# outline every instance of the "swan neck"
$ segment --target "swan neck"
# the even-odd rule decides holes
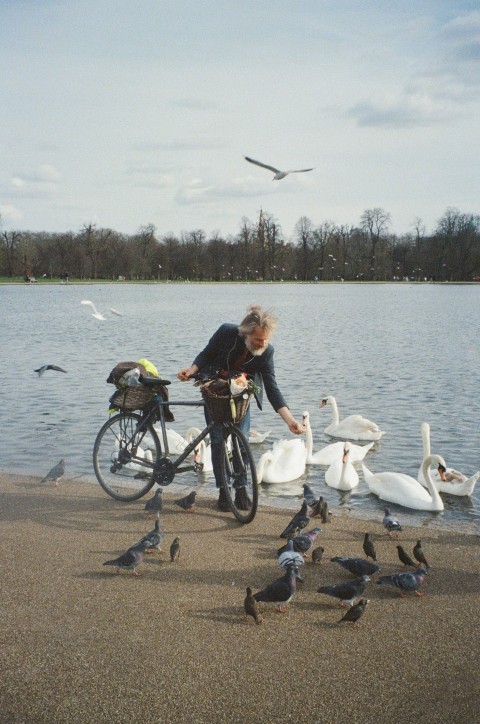
[[[422,436],[423,448],[424,459],[431,455],[430,434],[430,428],[428,424],[424,423],[421,427]]]
[[[426,485],[429,492],[432,498],[432,502],[440,502],[443,509],[443,503],[440,496],[438,491],[432,479],[430,469],[430,465],[434,463],[431,456],[427,456],[424,460],[422,464],[422,470]]]

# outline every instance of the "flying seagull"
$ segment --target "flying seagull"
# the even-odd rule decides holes
[[[94,318],[103,321],[106,319],[105,314],[111,313],[118,316],[123,316],[122,313],[112,308],[104,312],[99,312],[92,301],[86,300],[81,300],[81,304],[90,306],[93,310],[92,315]]]
[[[44,373],[45,371],[49,370],[53,370],[61,372],[66,373],[66,370],[56,365],[48,364],[41,366],[41,367],[34,370],[38,375],[40,378]]]
[[[307,172],[315,169],[312,168],[296,170],[282,171],[272,166],[262,163],[251,158],[245,156],[245,160],[251,163],[271,171],[275,174],[272,180],[280,180],[284,178],[289,174],[292,173]]]

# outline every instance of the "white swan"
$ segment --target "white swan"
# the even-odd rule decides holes
[[[270,430],[265,433],[261,433],[253,429],[250,429],[249,434],[249,438],[248,440],[249,444],[260,444],[264,442],[271,432]]]
[[[187,439],[186,439],[172,428],[166,428],[166,432],[169,451],[170,454],[180,454],[185,449],[188,444]],[[159,439],[163,449],[163,436],[161,427],[154,427]]]
[[[371,491],[383,500],[401,505],[405,507],[420,510],[440,511],[444,509],[444,504],[432,480],[429,469],[431,465],[442,465],[446,467],[444,459],[438,455],[430,455],[425,458],[422,464],[423,472],[427,485],[428,490],[412,477],[402,473],[393,472],[373,473],[362,463],[362,468],[366,483]]]
[[[458,496],[470,496],[473,492],[478,479],[480,476],[480,470],[469,478],[460,472],[448,467],[444,474],[444,480],[440,475],[438,470],[429,471],[436,489],[440,492]],[[431,454],[430,439],[430,425],[424,421],[421,426],[422,439],[423,445],[423,455],[424,459]],[[423,463],[421,464],[417,477],[418,480],[422,485],[426,486],[425,480],[422,469]]]
[[[309,411],[303,412],[303,423],[305,427],[306,433],[307,465],[321,465],[328,466],[341,457],[344,449],[344,445],[341,441],[327,445],[317,452],[313,453],[313,436],[309,419]],[[350,443],[349,458],[350,463],[358,462],[363,460],[366,454],[373,446],[374,441],[366,445],[360,446]]]
[[[385,433],[381,431],[377,424],[360,415],[351,415],[341,421],[339,419],[339,413],[335,397],[329,396],[321,401],[320,408],[330,404],[332,408],[332,423],[323,431],[327,434],[333,437],[346,438],[352,440],[356,440],[375,441],[380,439]]]
[[[273,448],[265,452],[260,458],[256,466],[258,482],[271,483],[279,483],[292,481],[300,477],[304,474],[306,465],[306,448],[303,440],[295,439],[283,439],[274,443]]]
[[[211,450],[211,446],[206,444],[205,439],[202,439],[197,447],[198,455],[197,462],[201,463],[203,466],[202,472],[212,472],[213,468]],[[187,430],[186,437],[188,443],[191,443],[201,432],[200,428],[192,427]]]
[[[348,491],[358,486],[359,482],[359,476],[353,465],[349,460],[350,444],[346,441],[343,445],[342,454],[331,464],[325,474],[325,480],[328,486],[343,491]]]

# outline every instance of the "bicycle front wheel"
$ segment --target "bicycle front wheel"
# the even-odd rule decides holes
[[[233,513],[238,521],[245,524],[250,522],[254,519],[258,505],[258,485],[255,464],[249,444],[242,432],[235,425],[229,425],[224,428],[224,440],[221,455],[221,470],[223,481],[223,485],[228,502]]]
[[[93,461],[96,476],[102,488],[114,499],[126,502],[137,500],[147,493],[153,485],[153,465],[161,456],[161,448],[159,440],[151,424],[142,424],[142,416],[136,413],[122,413],[114,416],[104,424],[98,434],[94,444]]]

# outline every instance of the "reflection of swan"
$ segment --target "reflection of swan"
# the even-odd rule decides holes
[[[112,308],[104,312],[99,312],[96,308],[93,302],[86,300],[81,300],[81,304],[90,306],[93,310],[92,315],[95,319],[103,321],[107,318],[104,316],[110,312],[115,315],[119,316],[123,316],[122,313]]]
[[[312,465],[322,465],[329,466],[336,460],[340,459],[343,453],[344,448],[344,444],[340,441],[326,446],[313,454],[313,437],[309,419],[309,414],[306,410],[303,414],[303,421],[306,431],[307,464]],[[373,447],[374,443],[372,442],[364,446],[360,446],[350,443],[349,458],[350,463],[357,462],[363,460],[367,452]]]
[[[196,449],[198,450],[198,456],[197,461],[203,465],[202,472],[209,472],[213,471],[211,451],[211,446],[205,444],[205,439],[201,440]],[[186,436],[188,443],[191,443],[201,432],[200,428],[192,427],[187,431]]]
[[[261,433],[253,429],[250,429],[249,434],[249,438],[248,440],[249,444],[259,444],[264,442],[269,435],[271,431],[265,433]]]
[[[370,490],[384,500],[418,510],[440,511],[444,509],[444,504],[432,480],[430,473],[430,465],[442,465],[446,467],[444,459],[437,455],[430,455],[425,458],[422,464],[423,474],[427,484],[428,491],[414,478],[405,474],[393,472],[373,473],[362,463],[362,469],[367,484]]]
[[[342,454],[331,464],[325,474],[325,481],[330,487],[345,491],[351,490],[357,486],[359,482],[359,477],[357,472],[349,460],[350,444],[346,441],[343,445]]]
[[[259,482],[270,483],[279,483],[292,481],[302,476],[305,472],[306,460],[306,448],[303,440],[295,439],[284,439],[275,442],[272,449],[265,452],[260,458],[257,465],[257,476]]]
[[[360,415],[351,415],[341,421],[339,419],[339,413],[335,397],[329,396],[322,400],[320,408],[330,404],[332,408],[332,423],[323,431],[327,434],[333,437],[345,438],[353,440],[358,440],[375,441],[380,439],[385,433],[379,429],[377,424]]]
[[[438,470],[430,471],[433,482],[438,491],[458,496],[467,496],[471,495],[480,476],[480,471],[469,478],[460,472],[448,467],[444,474],[444,480],[440,476]],[[425,458],[431,454],[430,439],[430,425],[424,421],[421,426],[422,439],[423,445],[423,457]],[[417,477],[422,485],[426,486],[421,465]]]

